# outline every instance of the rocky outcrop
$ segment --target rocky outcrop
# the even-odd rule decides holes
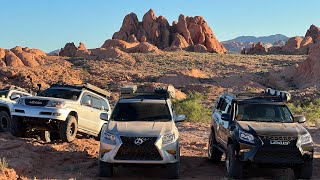
[[[292,78],[294,82],[297,86],[301,88],[313,86],[320,86],[320,60],[319,62],[320,56],[320,42],[318,42],[311,47],[309,56],[308,56],[306,60],[301,63],[295,70],[295,72]]]
[[[141,53],[156,52],[160,50],[155,46],[147,42],[143,42],[141,43],[136,46],[126,50],[128,51],[126,52],[133,53]]]
[[[139,22],[136,14],[132,13],[126,15],[121,26],[120,30],[113,35],[112,39],[115,40],[115,39],[124,41],[130,43],[136,42],[136,40],[142,42],[146,41],[160,49],[170,49],[167,47],[174,46],[188,50],[192,50],[192,48],[187,49],[187,47],[192,46],[195,44],[200,44],[206,47],[208,52],[213,52],[221,54],[228,52],[221,43],[215,37],[213,32],[206,22],[203,17],[199,16],[191,17],[185,17],[184,15],[180,15],[177,22],[173,22],[171,27],[166,18],[162,16],[157,17],[151,8],[143,17],[142,22]],[[101,48],[107,48],[111,46],[106,47],[105,43]]]
[[[123,51],[127,49],[131,48],[139,44],[139,42],[137,43],[129,43],[125,41],[117,39],[109,39],[104,42],[104,44],[100,47],[103,48],[107,49],[111,47],[117,47]],[[140,38],[143,39],[143,38],[144,37]]]
[[[263,44],[262,42],[258,42],[257,44],[252,44],[252,47],[247,49],[245,48],[240,52],[243,54],[267,54],[267,50]]]
[[[274,49],[270,49],[270,51],[269,52],[273,54],[300,54],[298,55],[310,54],[310,50],[314,44],[318,42],[320,39],[320,28],[314,25],[311,25],[309,29],[307,31],[304,37],[305,38],[298,36],[290,38],[289,39],[284,46],[281,46],[281,48]]]
[[[75,57],[75,54],[78,49],[73,42],[71,43],[67,43],[61,51],[59,52],[59,56]]]
[[[197,44],[196,46],[195,44],[193,51],[195,52],[204,53],[208,52],[207,48],[205,48],[207,47],[201,44]]]
[[[24,66],[31,67],[36,67],[40,65],[44,64],[44,59],[47,55],[45,53],[38,49],[32,49],[24,47],[18,46],[17,46],[13,48],[9,50],[10,49],[4,49],[0,48],[0,67],[7,67],[5,66],[12,67],[26,67]]]

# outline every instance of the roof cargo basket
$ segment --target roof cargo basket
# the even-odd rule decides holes
[[[3,90],[17,90],[22,92],[29,93],[28,91],[20,87],[12,85],[8,86],[7,86],[2,89]]]
[[[157,98],[174,98],[175,96],[175,90],[173,86],[172,85],[166,86],[159,86],[155,87],[153,91],[139,91],[137,85],[129,85],[125,86],[124,85],[121,89],[120,87],[121,98],[134,98],[132,97],[141,98],[148,98],[146,97],[152,98],[150,97]]]
[[[84,83],[86,84],[76,85],[60,84],[52,84],[51,87],[61,87],[77,89],[79,90],[86,89],[102,96],[106,97],[110,97],[111,95],[111,93],[98,87],[88,83]]]

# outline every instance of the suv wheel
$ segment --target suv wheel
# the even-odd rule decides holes
[[[217,145],[217,142],[215,138],[214,132],[211,132],[209,137],[208,148],[208,156],[209,160],[210,160],[215,163],[220,162],[223,154],[219,149],[214,146],[215,145]]]
[[[17,117],[13,116],[11,120],[11,133],[13,136],[20,137],[24,137],[26,135],[27,129],[25,128],[25,124]]]
[[[69,142],[73,141],[76,138],[77,132],[78,127],[76,118],[73,116],[69,115],[65,121],[60,124],[60,137],[62,141]]]
[[[243,174],[243,164],[236,156],[236,151],[233,144],[229,144],[227,149],[226,160],[226,168],[227,176],[229,177],[238,178],[242,178]]]
[[[105,162],[100,160],[99,163],[99,176],[102,177],[112,177],[113,175],[113,165],[110,163]]]
[[[167,164],[168,172],[168,178],[171,179],[178,179],[180,176],[180,147],[178,147],[177,158],[178,161],[175,163]]]
[[[312,177],[313,167],[313,162],[310,158],[309,160],[305,161],[305,163],[301,166],[294,168],[294,174],[297,179],[310,179]]]
[[[11,122],[9,114],[5,111],[0,111],[0,132],[6,132],[10,131],[10,123],[11,125],[10,120]]]

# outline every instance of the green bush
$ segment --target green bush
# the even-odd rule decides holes
[[[8,169],[8,164],[5,158],[0,158],[0,171],[2,171],[6,169],[7,167]]]
[[[308,99],[307,100],[299,101],[295,103],[289,103],[288,106],[294,115],[302,115],[306,116],[306,121],[308,125],[314,125],[318,127],[320,124],[320,99],[316,99],[312,100]]]
[[[205,106],[204,103],[205,96],[198,92],[193,92],[189,94],[186,99],[182,100],[178,100],[174,101],[174,103],[175,109],[177,114],[182,114],[186,115],[187,121],[192,122],[209,122],[211,118],[211,114],[210,109]]]

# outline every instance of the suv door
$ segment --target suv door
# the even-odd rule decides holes
[[[80,101],[81,107],[79,110],[78,115],[78,126],[80,129],[89,130],[91,125],[91,117],[93,112],[92,103],[92,98],[90,94],[86,93],[84,93]],[[89,101],[91,102],[88,104],[84,104],[84,102],[88,102]]]
[[[105,123],[100,123],[103,121],[100,119],[100,115],[104,110],[102,108],[102,103],[101,101],[102,99],[96,96],[92,96],[92,106],[93,110],[92,115],[90,118],[91,125],[90,126],[90,130],[98,134],[100,132],[101,128],[101,126]]]

